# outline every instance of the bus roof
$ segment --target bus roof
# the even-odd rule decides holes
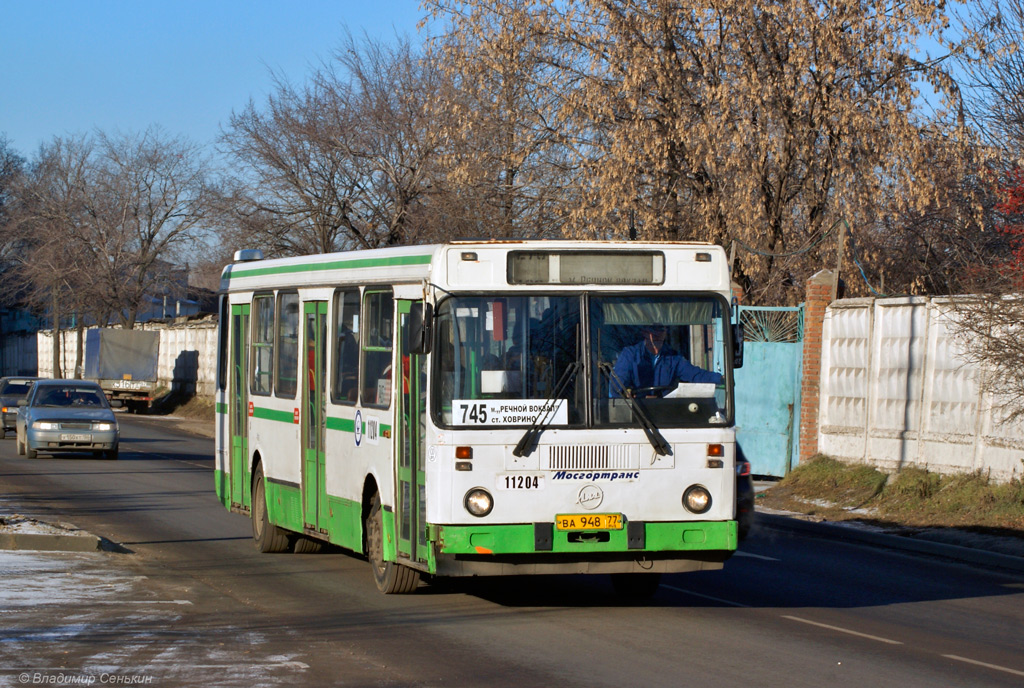
[[[644,286],[670,289],[714,291],[728,294],[730,289],[729,268],[724,250],[720,246],[701,242],[663,242],[493,239],[489,240],[455,240],[448,243],[371,249],[232,263],[224,268],[221,280],[221,292],[321,286],[350,283],[367,284],[419,283],[427,280],[447,290],[489,290],[538,285],[551,289],[607,288]],[[529,279],[517,279],[509,262],[511,254],[532,259]],[[550,266],[537,267],[536,259],[545,260],[550,256],[557,256]],[[560,257],[577,257],[574,268]],[[556,275],[561,264],[563,280]]]

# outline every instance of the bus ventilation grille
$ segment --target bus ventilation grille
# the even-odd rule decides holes
[[[599,469],[620,470],[633,468],[628,446],[564,445],[566,446],[550,446],[548,453],[548,470],[595,470]]]

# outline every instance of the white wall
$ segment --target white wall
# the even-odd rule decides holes
[[[142,324],[140,329],[160,331],[158,376],[160,383],[168,389],[178,390],[213,397],[215,386],[217,331],[217,320],[215,315],[201,320],[169,324],[149,322]],[[53,377],[52,354],[53,332],[41,331],[37,333],[39,376]],[[62,331],[61,368],[64,377],[73,377],[77,350],[77,332],[72,331]]]
[[[944,474],[984,470],[1000,483],[1024,474],[1024,423],[1003,423],[999,410],[994,410],[991,395],[982,388],[978,369],[965,363],[959,355],[963,346],[951,335],[947,311],[951,298],[910,297],[885,299],[848,299],[834,302],[826,311],[823,332],[818,452],[843,460],[868,463],[890,471],[913,465]]]

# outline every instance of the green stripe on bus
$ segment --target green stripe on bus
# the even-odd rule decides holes
[[[294,411],[282,411],[260,407],[254,407],[252,413],[252,417],[291,424],[295,423],[295,418]]]
[[[354,419],[350,419],[328,416],[326,420],[326,429],[349,433],[355,433],[355,427]],[[383,424],[380,424],[380,430],[382,434],[386,436],[390,433],[392,426]],[[361,432],[365,433],[366,429],[365,419],[362,424]]]
[[[420,255],[398,256],[383,258],[368,258],[334,261],[323,263],[307,263],[234,270],[230,270],[225,277],[228,280],[240,278],[306,272],[318,272],[330,270],[337,270],[429,264],[433,258],[432,254]]]
[[[645,549],[629,549],[626,529],[608,532],[608,542],[569,542],[567,531],[554,531],[553,547],[543,554],[610,552],[623,553],[700,551],[711,550],[735,550],[737,546],[737,525],[735,521],[720,522],[650,522],[645,524]],[[538,552],[535,548],[535,524],[513,524],[488,526],[438,526],[442,553],[455,555],[464,554],[521,554]]]
[[[354,420],[352,419],[341,418],[328,416],[326,420],[326,428],[329,430],[334,430],[343,432],[354,433]]]

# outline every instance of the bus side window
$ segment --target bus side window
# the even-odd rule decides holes
[[[297,293],[292,292],[279,294],[279,313],[277,363],[276,396],[284,398],[295,398],[297,388],[299,337],[299,298]]]
[[[253,315],[252,328],[252,360],[251,389],[253,394],[262,395],[269,395],[272,391],[275,330],[274,323],[275,302],[273,294],[255,296],[252,311]]]
[[[368,292],[364,295],[364,308],[362,364],[362,384],[361,397],[364,404],[372,406],[389,407],[391,399],[391,369],[394,314],[394,302],[391,292]]]
[[[337,403],[353,403],[358,399],[359,361],[359,332],[360,328],[359,307],[359,293],[357,289],[340,291],[335,294],[335,321],[337,325],[335,340],[333,401]]]

